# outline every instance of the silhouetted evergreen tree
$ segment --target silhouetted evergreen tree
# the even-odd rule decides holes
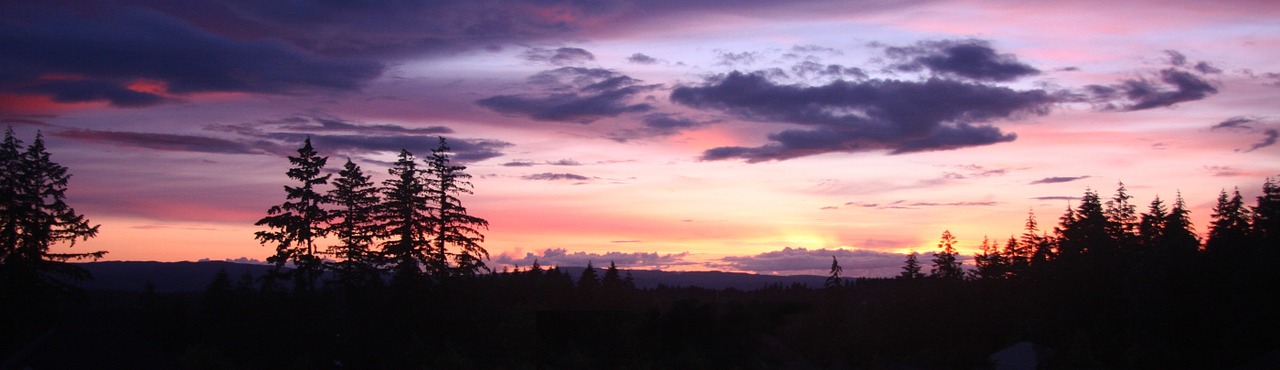
[[[296,288],[306,290],[314,289],[316,280],[322,272],[322,259],[318,257],[315,242],[326,234],[331,215],[322,205],[328,202],[328,198],[318,190],[318,186],[327,184],[331,175],[327,174],[321,175],[328,158],[319,156],[312,146],[309,136],[298,150],[298,156],[288,156],[292,167],[287,172],[288,177],[299,182],[298,186],[285,185],[286,199],[284,203],[270,208],[267,216],[256,222],[255,226],[267,226],[268,230],[258,231],[255,235],[262,244],[275,243],[276,253],[266,259],[274,264],[279,273],[287,262],[292,262],[295,267],[293,274]]]
[[[1280,186],[1274,178],[1267,178],[1263,185],[1262,194],[1258,196],[1256,205],[1253,207],[1252,231],[1259,245],[1270,249],[1272,254],[1280,250],[1280,228]]]
[[[1138,230],[1139,243],[1145,251],[1158,247],[1164,243],[1165,235],[1164,233],[1169,216],[1168,211],[1159,196],[1156,196],[1150,204],[1147,212],[1141,214]]]
[[[829,274],[823,285],[827,288],[838,288],[842,286],[843,282],[841,276],[843,270],[841,266],[839,266],[838,262],[835,256],[832,256],[832,263]]]
[[[922,267],[918,260],[918,252],[913,251],[906,257],[902,271],[898,277],[901,279],[913,280],[923,278]]]
[[[1092,190],[1086,190],[1080,204],[1074,211],[1070,210],[1063,216],[1059,231],[1058,253],[1061,257],[1071,259],[1087,253],[1095,254],[1099,258],[1105,259],[1114,255],[1115,244],[1108,230],[1111,230],[1110,221],[1105,215],[1102,204],[1097,193]]]
[[[331,263],[332,269],[337,273],[339,281],[348,286],[362,286],[367,284],[380,282],[379,268],[382,264],[381,255],[372,249],[378,230],[374,218],[380,203],[378,190],[370,180],[371,176],[365,175],[359,166],[349,159],[333,182],[333,187],[328,194],[329,200],[339,208],[333,210],[334,221],[330,223],[328,231],[337,237],[339,244],[331,247],[332,254],[340,260]]]
[[[422,266],[433,267],[443,266],[445,262],[439,261],[440,255],[431,251],[431,238],[435,231],[433,227],[437,222],[428,205],[430,201],[427,197],[427,189],[413,154],[403,149],[397,160],[388,171],[392,178],[383,181],[381,190],[382,194],[382,202],[374,219],[383,240],[382,246],[389,263],[394,264],[397,271],[395,275],[401,277],[420,275]]]
[[[1183,254],[1192,254],[1198,251],[1200,246],[1200,240],[1189,218],[1190,212],[1186,207],[1184,200],[1179,192],[1176,197],[1173,206],[1165,219],[1163,231],[1161,233],[1163,240],[1160,247],[1164,249]]]
[[[582,272],[577,282],[577,288],[586,294],[590,294],[596,291],[600,288],[600,281],[591,262],[589,261],[586,267]]]
[[[490,258],[488,253],[479,243],[485,239],[479,230],[488,228],[488,222],[481,218],[470,215],[457,196],[464,194],[472,194],[472,185],[468,180],[472,176],[463,172],[466,166],[451,165],[449,155],[450,148],[444,138],[440,136],[438,148],[432,150],[432,156],[427,162],[427,195],[433,203],[435,226],[434,248],[438,256],[432,260],[443,265],[434,268],[437,273],[454,272],[461,275],[472,276],[479,272],[487,269],[484,262]],[[445,264],[451,259],[456,266],[452,269]],[[447,252],[450,246],[456,249],[452,252]]]
[[[973,276],[978,279],[1002,279],[1008,276],[1009,270],[1006,257],[1002,255],[998,246],[998,242],[993,242],[985,235],[983,241],[980,247],[980,253],[974,254],[974,261],[976,268],[973,272]],[[1012,238],[1010,236],[1010,243],[1015,243]]]
[[[19,224],[23,215],[29,212],[26,205],[21,201],[21,192],[24,188],[25,179],[22,175],[23,167],[23,157],[24,145],[14,134],[11,126],[6,131],[3,143],[0,143],[0,262],[4,262],[9,254],[16,251],[21,234]]]
[[[1244,248],[1248,248],[1249,221],[1250,217],[1249,211],[1243,203],[1242,197],[1237,188],[1229,198],[1225,189],[1220,193],[1217,203],[1213,209],[1212,219],[1205,244],[1205,249],[1207,253],[1229,256],[1237,256],[1244,252]]]
[[[605,271],[601,284],[604,289],[610,291],[616,291],[624,288],[624,283],[614,261],[610,261],[609,267]]]
[[[0,177],[0,227],[0,288],[28,290],[35,293],[46,287],[61,289],[70,287],[54,276],[80,280],[90,277],[86,271],[65,261],[100,258],[108,252],[100,251],[81,253],[52,253],[50,247],[64,242],[73,247],[78,240],[87,240],[97,235],[98,229],[66,203],[66,192],[70,175],[67,168],[53,161],[45,146],[42,134],[38,133],[32,143],[24,149],[10,127],[6,132],[4,141],[0,146],[0,164],[5,172]]]
[[[941,237],[938,247],[941,251],[933,253],[933,264],[930,275],[931,277],[955,280],[960,280],[964,278],[965,273],[962,266],[963,262],[957,260],[958,254],[953,246],[958,242],[949,230],[945,230]]]
[[[1026,272],[1031,266],[1048,260],[1051,256],[1051,252],[1049,242],[1045,236],[1037,235],[1038,229],[1038,224],[1033,211],[1028,209],[1028,216],[1024,226],[1024,231],[1019,240],[1018,258],[1012,262],[1010,267],[1015,274],[1021,274]]]
[[[1114,196],[1106,202],[1104,212],[1108,221],[1106,225],[1110,237],[1117,247],[1122,250],[1132,250],[1137,245],[1137,231],[1139,224],[1139,218],[1135,207],[1130,201],[1133,197],[1128,194],[1123,182],[1119,182]]]

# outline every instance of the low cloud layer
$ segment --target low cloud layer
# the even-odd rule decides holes
[[[805,248],[796,248],[786,247],[781,250],[767,252],[749,256],[732,256],[722,258],[723,266],[737,270],[748,271],[764,274],[797,274],[801,273],[822,274],[829,270],[833,256],[837,259],[844,272],[844,276],[853,277],[883,277],[896,275],[905,261],[906,255],[855,249],[823,249],[809,250]]]
[[[590,263],[597,268],[607,267],[611,261],[620,268],[641,269],[660,269],[672,266],[694,264],[685,260],[689,253],[685,252],[673,254],[661,254],[654,252],[608,252],[604,253],[572,252],[562,248],[551,248],[538,253],[527,253],[521,257],[504,254],[493,259],[498,264],[518,265],[526,269],[536,261],[543,266],[560,266],[583,267]]]

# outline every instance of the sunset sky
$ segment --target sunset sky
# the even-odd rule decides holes
[[[907,251],[932,252],[943,229],[954,232],[964,255],[972,254],[985,235],[1001,241],[1019,232],[1030,210],[1047,230],[1090,187],[1108,198],[1122,180],[1142,211],[1157,194],[1169,204],[1179,190],[1186,199],[1198,232],[1204,232],[1218,191],[1238,187],[1251,206],[1266,177],[1280,174],[1280,2],[1252,1],[614,1],[336,1],[124,1],[6,2],[0,6],[0,119],[28,143],[42,131],[55,160],[71,169],[70,203],[101,228],[99,236],[74,248],[109,251],[107,260],[265,259],[274,249],[254,241],[255,221],[284,199],[287,159],[309,135],[334,172],[350,157],[380,182],[401,147],[424,156],[443,135],[474,177],[475,194],[462,199],[470,212],[491,222],[485,244],[495,265],[617,263],[624,268],[745,271],[772,274],[823,273],[835,255],[849,276],[895,275]]]

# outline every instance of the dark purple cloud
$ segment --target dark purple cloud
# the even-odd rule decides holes
[[[787,85],[775,83],[761,74],[736,72],[711,78],[700,86],[679,86],[672,91],[671,101],[691,107],[720,110],[746,120],[800,124],[811,129],[789,129],[767,136],[773,142],[760,147],[723,147],[706,150],[701,159],[712,160],[739,158],[752,162],[789,159],[832,152],[888,151],[893,154],[953,149],[1012,141],[1017,136],[1004,133],[994,126],[972,124],[1014,117],[1021,114],[1045,114],[1056,99],[1044,90],[1020,91],[998,86],[936,78],[919,81],[882,80],[851,81],[839,80],[820,86]]]
[[[791,73],[803,79],[815,79],[819,78],[838,79],[847,79],[858,80],[868,78],[868,75],[862,69],[854,67],[847,67],[835,64],[823,64],[816,62],[806,60],[790,67]]]
[[[316,117],[295,116],[274,120],[262,120],[247,123],[207,126],[206,130],[236,134],[246,141],[276,143],[274,153],[281,155],[291,155],[298,144],[310,137],[317,149],[324,155],[354,155],[376,153],[397,153],[403,149],[419,155],[427,154],[438,145],[438,138],[454,130],[443,126],[409,127],[390,124],[364,124],[331,117]],[[502,150],[513,145],[500,140],[461,138],[444,136],[448,141],[454,160],[465,163],[481,161],[503,155]]]
[[[164,151],[215,153],[226,154],[262,154],[270,151],[260,145],[217,138],[200,136],[150,133],[103,131],[80,129],[71,129],[51,132],[53,136],[85,142]]]
[[[1280,133],[1275,129],[1268,129],[1264,131],[1265,138],[1261,141],[1250,146],[1251,147],[1242,152],[1249,152],[1266,147],[1270,146],[1275,144],[1280,137]]]
[[[866,250],[834,249],[823,249],[809,250],[805,248],[796,248],[786,247],[781,250],[773,251],[747,256],[731,256],[722,258],[723,267],[759,273],[769,273],[824,272],[830,267],[833,256],[837,259],[846,276],[855,277],[875,277],[892,276],[897,273],[906,257],[902,254],[881,252]]]
[[[578,65],[595,60],[594,54],[584,49],[568,47],[563,47],[555,49],[531,48],[521,55],[527,60],[535,62],[547,63],[558,66]]]
[[[361,59],[320,55],[288,43],[266,38],[235,38],[211,32],[192,23],[155,10],[135,6],[101,7],[89,3],[80,12],[28,3],[0,6],[0,67],[12,71],[0,77],[0,92],[43,95],[60,102],[81,102],[104,101],[119,107],[136,107],[158,104],[168,100],[161,93],[179,95],[204,92],[239,92],[281,94],[312,90],[355,90],[382,73],[382,63]],[[137,81],[159,86],[160,91],[130,88]]]
[[[606,267],[611,261],[620,267],[633,268],[653,268],[660,269],[671,266],[695,264],[684,260],[690,253],[662,254],[654,252],[608,252],[604,253],[570,252],[562,248],[545,249],[541,254],[527,253],[522,257],[518,257],[502,254],[493,259],[495,263],[517,265],[524,267],[531,266],[535,260],[542,266],[563,266],[584,267],[590,262],[597,268]]]
[[[626,59],[632,63],[649,65],[658,63],[660,61],[655,58],[642,53],[634,53]]]
[[[1092,176],[1076,176],[1074,177],[1048,177],[1033,181],[1029,184],[1041,184],[1062,183],[1085,179]]]
[[[1211,130],[1224,129],[1243,129],[1250,130],[1254,129],[1248,125],[1259,121],[1259,118],[1255,117],[1241,116],[1236,116],[1220,122],[1214,125],[1210,128]]]
[[[1170,55],[1170,67],[1160,70],[1157,76],[1126,79],[1112,85],[1089,85],[1084,88],[1089,100],[1105,110],[1113,110],[1134,111],[1172,106],[1179,103],[1200,100],[1219,92],[1214,85],[1192,71],[1202,74],[1212,73],[1213,68],[1203,61],[1195,66],[1203,64],[1205,69],[1197,68],[1190,71],[1185,68],[1186,57],[1172,49],[1165,52]]]
[[[530,167],[538,165],[539,163],[527,161],[511,161],[502,164],[502,166],[511,167]]]
[[[1011,81],[1024,77],[1039,74],[1039,70],[1018,61],[1012,54],[999,54],[991,47],[989,42],[981,40],[942,40],[940,41],[922,41],[912,46],[902,47],[889,47],[885,49],[886,55],[898,61],[890,67],[899,71],[916,72],[927,69],[938,75],[963,78],[978,81],[987,81],[1004,82]]]
[[[50,124],[44,120],[29,118],[4,118],[0,119],[0,123],[10,126],[19,125],[42,126],[50,126]]]
[[[549,181],[561,181],[565,180],[580,181],[591,181],[590,177],[580,175],[571,173],[558,173],[544,172],[546,173],[541,173],[522,176],[521,178],[526,180]]]
[[[564,67],[539,73],[527,79],[530,84],[541,88],[543,92],[538,94],[498,95],[475,101],[479,105],[499,113],[517,116],[525,116],[535,120],[589,123],[604,117],[614,117],[626,113],[644,112],[654,109],[650,104],[631,102],[639,94],[654,90],[659,85],[642,85],[641,81],[611,70],[594,68]]]

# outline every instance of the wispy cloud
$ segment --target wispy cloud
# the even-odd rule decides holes
[[[568,47],[563,47],[555,49],[533,48],[526,51],[522,56],[529,61],[546,63],[558,66],[577,65],[596,60],[594,54],[584,49]]]
[[[562,181],[566,180],[579,181],[591,181],[590,177],[580,175],[571,173],[556,173],[547,172],[543,173],[533,174],[523,176],[520,178],[527,180],[550,181]]]
[[[1064,183],[1089,178],[1092,176],[1068,176],[1048,177],[1037,180],[1030,182],[1030,185],[1041,184]]]

